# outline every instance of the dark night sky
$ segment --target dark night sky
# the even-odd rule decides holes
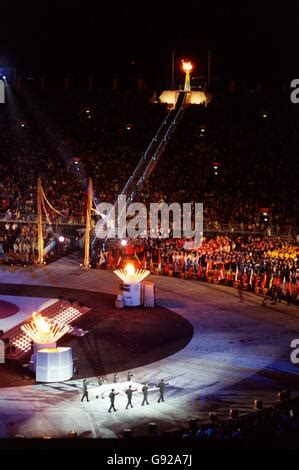
[[[170,69],[171,51],[174,47],[178,58],[187,57],[195,58],[199,70],[206,71],[207,51],[210,46],[213,53],[213,72],[219,76],[262,77],[281,76],[285,78],[293,77],[297,69],[296,43],[298,43],[299,15],[298,1],[286,1],[278,5],[267,1],[235,2],[195,1],[183,2],[155,1],[123,2],[106,0],[107,5],[103,9],[103,0],[97,2],[83,1],[54,1],[2,2],[0,8],[0,62],[5,59],[19,70],[28,73],[70,73],[87,74],[91,72],[103,74],[108,65],[109,75],[126,74],[131,60],[135,60],[136,74],[150,78],[160,74],[168,75]]]

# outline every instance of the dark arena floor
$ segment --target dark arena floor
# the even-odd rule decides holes
[[[25,297],[52,298],[57,299],[63,297],[72,301],[74,299],[88,306],[91,310],[73,324],[89,332],[83,337],[65,335],[57,345],[72,346],[77,372],[75,377],[79,378],[105,375],[142,366],[154,361],[160,360],[175,353],[185,347],[192,337],[193,331],[192,325],[185,319],[174,312],[163,307],[157,307],[149,309],[138,307],[121,310],[114,307],[115,296],[107,293],[102,293],[62,287],[34,286],[19,284],[0,284],[0,295],[22,296],[23,303]],[[20,365],[15,361],[11,361],[5,366],[0,366],[0,387],[23,385],[35,382],[34,378],[25,380]],[[12,312],[17,313],[18,307],[11,303],[2,301],[0,313],[5,308],[6,316]],[[27,362],[31,356],[27,354]]]

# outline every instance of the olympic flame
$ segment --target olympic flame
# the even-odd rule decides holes
[[[146,278],[150,272],[149,270],[143,269],[138,269],[136,270],[134,265],[132,263],[128,263],[124,269],[119,269],[114,271],[114,272],[123,282],[128,283],[135,283],[140,282]]]
[[[182,67],[184,72],[186,73],[190,73],[192,71],[193,67],[192,63],[189,61],[187,62],[183,60],[182,63]]]
[[[125,269],[127,270],[125,271],[129,274],[127,275],[134,276],[136,274],[136,270],[134,265],[132,263],[128,263]]]
[[[49,323],[42,315],[35,312],[34,312],[32,316],[32,324],[36,329],[45,334],[46,334],[50,332],[50,327]]]
[[[54,323],[50,323],[48,319],[45,318],[40,314],[34,312],[32,316],[32,320],[31,322],[21,326],[21,328],[35,343],[42,344],[50,344],[55,343],[65,334],[69,331],[70,327],[69,325],[60,324]]]

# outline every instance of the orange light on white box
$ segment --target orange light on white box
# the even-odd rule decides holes
[[[124,269],[119,269],[114,271],[115,274],[125,283],[136,283],[140,282],[146,278],[150,273],[150,271],[145,269],[136,269],[134,265],[132,263],[128,263],[125,267]]]

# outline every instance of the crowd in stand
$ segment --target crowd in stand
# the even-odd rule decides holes
[[[128,243],[126,247],[120,246],[105,250],[101,250],[97,259],[97,267],[112,269],[125,265],[128,260],[134,260],[136,267],[148,269],[155,274],[160,274],[213,283],[244,288],[257,293],[267,293],[273,302],[285,300],[289,303],[296,301],[299,281],[298,270],[298,257],[296,248],[292,245],[279,239],[273,241],[269,239],[250,236],[245,239],[238,236],[231,238],[227,236],[218,236],[214,238],[205,239],[198,248],[189,250],[184,239],[137,239]]]
[[[166,112],[165,107],[149,104],[149,95],[124,94],[115,92],[102,92],[93,100],[86,96],[80,100],[74,95],[65,94],[53,97],[37,96],[25,91],[15,97],[4,107],[8,111],[0,114],[1,152],[3,156],[0,165],[0,211],[8,216],[28,220],[36,211],[37,178],[41,174],[45,192],[52,205],[65,215],[69,221],[76,217],[79,222],[84,223],[86,194],[86,178],[92,175],[97,200],[111,202],[121,189],[130,175],[140,156]]]
[[[230,410],[228,418],[224,419],[220,419],[216,412],[209,412],[209,423],[200,423],[201,419],[193,418],[189,419],[188,426],[183,432],[174,431],[169,433],[160,431],[158,425],[154,422],[148,423],[148,437],[152,439],[160,439],[164,437],[173,437],[189,440],[196,440],[198,445],[202,444],[205,445],[214,443],[219,445],[221,442],[230,444],[246,442],[255,443],[262,446],[266,443],[274,445],[282,439],[287,439],[287,443],[295,442],[299,429],[299,397],[291,398],[288,390],[279,393],[279,397],[276,403],[272,406],[264,408],[261,400],[256,400],[254,404],[254,412],[240,415],[238,409],[234,408]],[[130,428],[126,428],[119,437],[126,439],[134,437],[134,431]]]
[[[25,263],[32,263],[36,256],[37,242],[37,230],[36,225],[27,224],[22,226],[15,223],[11,224],[5,223],[4,230],[0,230],[0,259],[11,260],[15,260],[19,259]]]
[[[67,91],[62,94],[41,93],[28,88],[23,90],[12,90],[0,119],[1,148],[2,156],[0,166],[0,210],[8,221],[30,221],[36,212],[37,177],[41,175],[46,196],[53,206],[62,213],[63,218],[47,207],[47,221],[85,222],[86,184],[88,175],[93,177],[94,196],[97,201],[112,202],[128,179],[167,111],[164,105],[154,104],[150,101],[151,92],[98,91],[86,95]],[[250,94],[215,96],[208,107],[190,106],[154,172],[138,196],[138,200],[146,203],[158,201],[173,202],[204,202],[204,230],[220,231],[223,226],[233,227],[237,224],[255,232],[263,232],[270,236],[272,226],[287,226],[291,232],[296,226],[296,154],[299,142],[298,123],[299,117],[293,108],[289,108],[282,96],[274,102],[266,97]],[[252,287],[276,289],[279,280],[283,291],[293,289],[296,276],[296,257],[291,246],[258,238],[238,239],[229,229],[230,237],[215,237],[205,241],[200,249],[190,252],[185,249],[183,240],[158,240],[138,241],[134,249],[140,261],[154,272],[230,284],[236,282]],[[1,241],[0,250],[22,256],[30,262],[36,250],[35,227],[11,223],[7,226],[1,223]],[[105,252],[98,255],[98,262],[101,266],[117,264],[118,256]]]
[[[293,436],[297,435],[299,428],[299,400],[297,398],[287,400],[283,402],[278,402],[272,407],[260,409],[254,413],[239,417],[237,410],[232,410],[228,419],[224,420],[219,420],[216,413],[210,413],[210,423],[201,425],[194,419],[189,421],[188,429],[183,433],[182,438],[189,439],[195,439],[203,441],[236,440],[248,439],[262,442],[266,439],[269,440],[276,437],[282,437],[286,435]]]
[[[248,224],[251,228],[268,227],[270,219],[272,225],[285,225],[295,223],[296,215],[296,172],[298,168],[296,156],[298,145],[298,116],[282,102],[278,98],[276,105],[269,106],[269,110],[265,111],[258,96],[250,99],[231,97],[219,102],[216,97],[207,108],[193,107],[188,109],[178,129],[168,146],[161,162],[150,179],[141,197],[152,201],[153,196],[167,202],[203,201],[205,226],[219,228],[224,224]]]
[[[81,217],[84,221],[86,178],[92,175],[97,201],[112,202],[123,187],[166,114],[165,105],[150,103],[150,92],[126,93],[108,91],[95,93],[88,96],[67,92],[57,95],[23,90],[19,91],[13,90],[5,112],[0,115],[1,151],[4,157],[0,163],[1,185],[0,212],[9,211],[18,217],[28,217],[36,212],[36,188],[38,175],[42,174],[45,191],[52,204],[69,218]],[[271,226],[296,226],[296,158],[299,138],[298,127],[299,115],[285,103],[284,96],[273,102],[254,94],[249,96],[215,96],[208,107],[190,106],[153,174],[139,195],[139,200],[146,202],[162,200],[169,202],[203,202],[206,227],[220,228],[224,224],[242,224],[262,231]]]

